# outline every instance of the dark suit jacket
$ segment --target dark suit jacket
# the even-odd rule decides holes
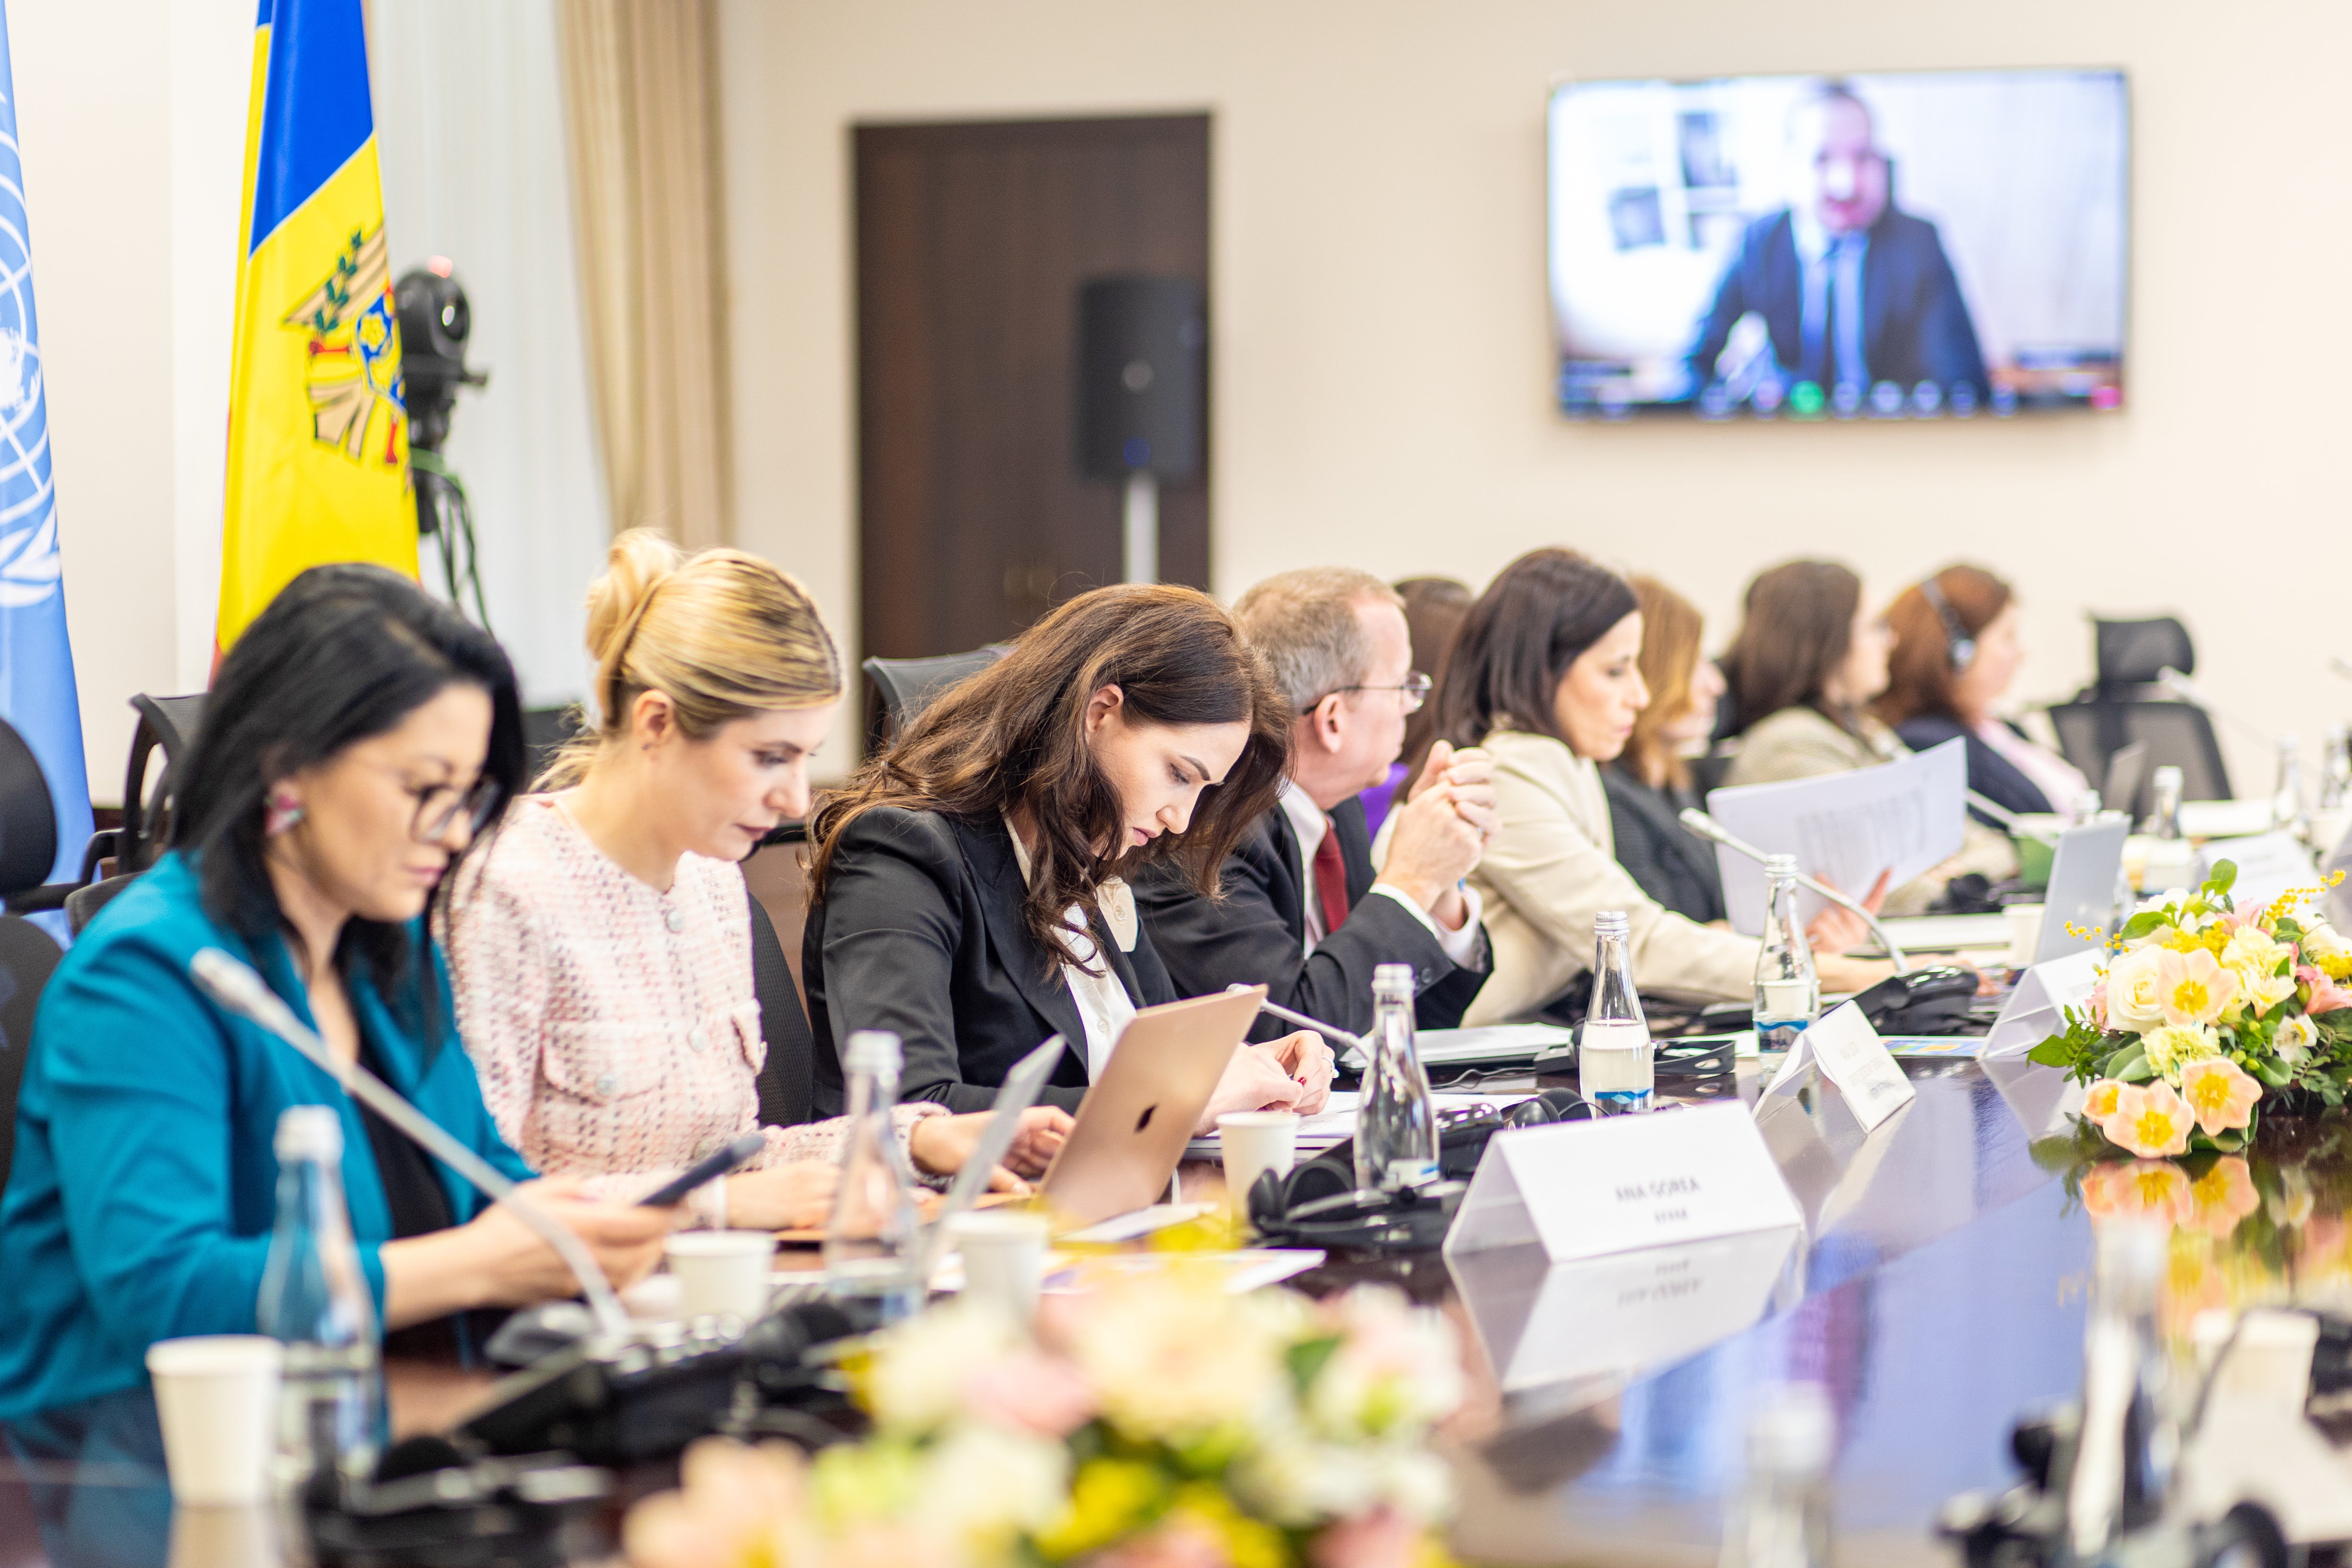
[[[1913,752],[1921,752],[1956,738],[1964,739],[1968,787],[2013,813],[2048,813],[2061,808],[2061,803],[2053,803],[2037,784],[2013,763],[1954,718],[1921,715],[1896,726],[1896,734]],[[1997,825],[1979,815],[1990,826]]]
[[[1980,401],[1990,396],[1990,384],[1966,303],[1933,223],[1898,211],[1891,204],[1870,230],[1862,268],[1864,363],[1873,381],[1890,380],[1908,390],[1920,381],[1935,382],[1948,396],[1954,384],[1968,383]],[[1696,388],[1708,384],[1734,324],[1749,310],[1762,315],[1782,374],[1794,377],[1801,365],[1803,278],[1790,215],[1785,208],[1752,222],[1730,260],[1687,358]]]
[[[1024,884],[1003,821],[976,822],[930,812],[877,807],[856,819],[835,847],[824,898],[812,906],[805,930],[803,970],[814,1047],[817,1114],[840,1115],[845,1092],[839,1055],[850,1031],[880,1028],[899,1035],[905,1053],[900,1098],[934,1100],[956,1112],[987,1110],[1011,1068],[1046,1037],[1058,1032],[1068,1045],[1040,1100],[1075,1110],[1088,1083],[1082,1017],[1060,970],[1063,955],[1042,950],[1022,921]],[[1176,999],[1168,976],[1146,935],[1126,954],[1097,922],[1094,941],[1139,1008]]]
[[[1267,984],[1271,1001],[1360,1034],[1372,1024],[1372,969],[1382,963],[1408,963],[1416,973],[1418,1026],[1432,1028],[1455,1027],[1486,978],[1486,971],[1457,968],[1428,928],[1391,898],[1367,896],[1375,878],[1364,808],[1353,796],[1331,813],[1346,871],[1351,911],[1342,926],[1302,957],[1307,896],[1298,837],[1279,805],[1253,825],[1222,868],[1223,898],[1204,899],[1170,868],[1156,868],[1136,889],[1143,923],[1179,991],[1187,994],[1215,993],[1234,983]],[[1251,1037],[1264,1041],[1289,1032],[1293,1026],[1262,1016]]]
[[[1695,793],[1656,789],[1613,764],[1599,770],[1610,807],[1616,860],[1648,894],[1663,907],[1702,923],[1727,918],[1719,870],[1713,849],[1677,820],[1681,808],[1700,804]]]

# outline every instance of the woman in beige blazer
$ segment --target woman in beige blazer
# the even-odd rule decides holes
[[[1643,626],[1633,594],[1622,578],[1569,550],[1533,551],[1507,567],[1469,611],[1439,692],[1438,731],[1458,745],[1484,745],[1493,759],[1500,829],[1471,878],[1484,897],[1494,970],[1464,1022],[1471,1026],[1526,1018],[1570,989],[1591,967],[1596,914],[1607,909],[1625,911],[1636,984],[1645,991],[1715,1000],[1745,1000],[1750,996],[1759,943],[1719,927],[1697,924],[1656,904],[1615,859],[1608,804],[1596,765],[1618,756],[1649,696],[1637,666]],[[1847,960],[1842,952],[1864,934],[1859,921],[1832,910],[1810,931],[1825,989],[1855,990],[1889,973],[1884,965]]]

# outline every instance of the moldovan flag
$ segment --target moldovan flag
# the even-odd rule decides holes
[[[416,576],[419,533],[409,483],[407,429],[366,61],[362,0],[260,0],[251,90],[230,408],[225,536],[215,648],[225,651],[289,580],[314,563],[373,562]]]

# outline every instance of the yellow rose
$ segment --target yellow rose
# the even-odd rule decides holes
[[[2160,948],[2144,947],[2127,952],[2116,959],[2107,973],[2106,1014],[2111,1026],[2140,1034],[2165,1024],[2160,985]]]

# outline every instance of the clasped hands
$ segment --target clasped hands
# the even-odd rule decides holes
[[[1425,763],[1395,812],[1396,820],[1378,881],[1390,885],[1414,900],[1447,930],[1459,931],[1468,916],[1459,886],[1476,863],[1499,826],[1491,756],[1480,748],[1455,749],[1442,739],[1433,744]]]

